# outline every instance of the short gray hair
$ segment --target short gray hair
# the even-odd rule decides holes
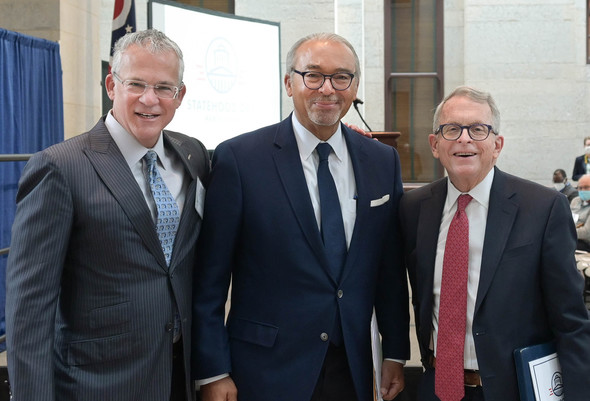
[[[341,43],[347,46],[353,54],[355,59],[355,78],[359,79],[361,75],[359,58],[351,43],[340,35],[333,33],[314,33],[300,39],[292,46],[287,55],[286,60],[286,65],[287,73],[292,74],[295,68],[295,56],[298,49],[305,43],[311,41],[328,41]]]
[[[445,103],[451,98],[459,96],[464,96],[478,103],[487,103],[491,109],[492,115],[492,124],[493,130],[496,134],[500,134],[500,112],[491,94],[468,86],[459,86],[444,98],[439,105],[438,105],[434,114],[433,123],[433,132],[437,131],[440,125],[440,114]]]
[[[112,71],[117,72],[120,70],[122,62],[122,56],[127,49],[133,45],[139,46],[154,54],[162,53],[170,51],[174,51],[178,58],[179,63],[178,80],[178,84],[182,83],[184,68],[183,54],[179,46],[162,32],[155,29],[150,29],[127,34],[118,40],[115,44],[113,50],[113,57],[111,67]]]

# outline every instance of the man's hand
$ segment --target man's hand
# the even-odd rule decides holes
[[[380,392],[384,400],[392,400],[404,389],[405,383],[403,365],[400,363],[389,360],[384,360],[382,365],[381,384]]]
[[[367,137],[372,138],[372,136],[371,132],[368,132],[357,126],[352,124],[344,123],[346,126],[357,132],[362,135]]]
[[[237,389],[231,377],[226,377],[211,383],[201,386],[200,393],[202,401],[237,401]]]

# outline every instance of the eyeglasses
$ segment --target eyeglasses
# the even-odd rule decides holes
[[[491,125],[479,123],[466,126],[462,126],[458,124],[451,123],[449,124],[444,124],[440,125],[438,129],[434,134],[441,133],[444,139],[451,141],[457,141],[462,134],[463,129],[467,129],[468,134],[471,139],[475,141],[482,141],[486,139],[493,130]]]
[[[349,88],[355,75],[351,73],[346,73],[324,74],[318,72],[310,71],[303,72],[296,70],[292,71],[302,76],[304,84],[308,89],[315,90],[320,89],[324,84],[326,79],[329,79],[334,90],[343,91]]]
[[[113,72],[112,71],[112,75],[121,83],[128,93],[135,95],[143,95],[148,88],[153,88],[154,92],[158,98],[169,99],[176,98],[182,85],[182,83],[180,89],[179,87],[163,84],[150,85],[143,81],[129,79],[123,80],[119,77],[117,73]]]

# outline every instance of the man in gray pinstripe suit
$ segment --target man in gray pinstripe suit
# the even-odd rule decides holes
[[[192,282],[196,238],[200,229],[204,188],[209,170],[208,152],[199,141],[178,133],[163,130],[173,117],[184,96],[182,52],[174,42],[158,31],[149,30],[124,36],[116,45],[111,74],[106,76],[106,87],[114,107],[90,131],[34,155],[24,169],[19,185],[17,208],[7,269],[7,338],[9,374],[14,400],[144,401],[191,400],[194,390],[189,377]],[[170,261],[166,261],[155,226],[157,210],[145,173],[144,154],[153,149],[158,155],[158,168],[181,213]]]

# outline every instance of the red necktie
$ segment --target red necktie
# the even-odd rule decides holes
[[[469,224],[465,209],[467,205],[473,198],[469,195],[459,195],[457,210],[452,220],[448,231],[444,255],[440,299],[438,323],[438,332],[435,377],[435,392],[441,401],[460,401],[464,395],[464,347],[466,328],[467,291],[469,247]]]

